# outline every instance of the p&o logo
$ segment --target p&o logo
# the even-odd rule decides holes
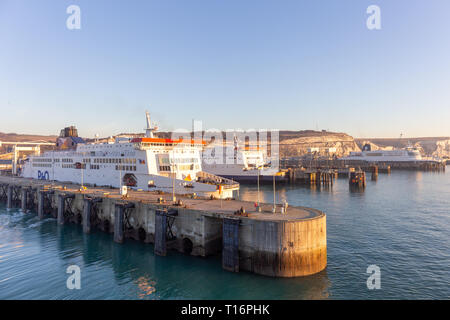
[[[39,170],[38,171],[38,179],[43,180],[49,180],[49,175],[48,171],[42,172]]]

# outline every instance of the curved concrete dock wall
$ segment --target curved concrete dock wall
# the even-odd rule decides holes
[[[241,257],[248,258],[241,260],[241,269],[268,276],[279,277],[293,277],[310,275],[321,271],[326,268],[327,260],[326,219],[326,215],[322,214],[317,217],[311,219],[288,221],[249,221],[253,232],[245,232],[245,225],[240,233],[240,237],[242,250]]]

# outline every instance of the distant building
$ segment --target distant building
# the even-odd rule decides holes
[[[60,149],[75,149],[77,144],[81,143],[85,143],[85,142],[82,138],[78,137],[62,137],[64,138],[59,137],[58,139],[57,137],[56,147]]]
[[[77,144],[81,143],[85,143],[84,139],[78,137],[78,132],[75,126],[70,126],[65,128],[61,130],[60,135],[57,139],[56,143],[56,147],[60,149],[75,149]]]
[[[74,126],[69,126],[71,127],[67,127],[61,130],[60,135],[60,137],[78,137],[78,133],[76,127]]]

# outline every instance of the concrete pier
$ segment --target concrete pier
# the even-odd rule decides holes
[[[120,243],[122,243],[124,239],[124,224],[123,226],[124,220],[124,207],[121,205],[116,204],[115,206],[114,225],[114,241]]]
[[[28,201],[28,189],[26,188],[21,188],[21,208],[23,212],[27,212],[28,206],[27,207]]]
[[[80,191],[80,185],[58,183],[46,181],[1,176],[0,183],[4,191],[6,185],[29,190],[28,197],[30,201],[37,202],[37,212],[40,218],[53,210],[58,210],[57,222],[82,224],[84,232],[89,233],[94,228],[113,233],[113,241],[120,243],[124,242],[129,238],[148,243],[154,243],[155,254],[164,256],[168,250],[175,250],[195,256],[207,256],[222,253],[222,268],[233,272],[248,271],[263,275],[277,277],[293,277],[310,275],[322,271],[327,265],[326,215],[315,209],[300,207],[288,207],[285,212],[279,204],[273,214],[273,204],[260,204],[261,212],[257,211],[253,202],[230,200],[216,200],[177,196],[178,203],[172,203],[172,195],[142,191],[129,191],[128,196],[121,196],[118,189],[94,188]],[[0,194],[1,201],[7,202],[6,191]],[[27,193],[18,192],[20,197]]]
[[[65,223],[64,215],[65,211],[65,199],[63,194],[59,194],[57,199],[58,203],[57,220],[58,224],[60,224],[61,225]]]
[[[90,233],[91,231],[91,221],[92,203],[92,199],[88,198],[84,198],[83,201],[84,201],[83,208],[83,219],[82,217],[83,231],[85,233]]]
[[[12,185],[8,185],[7,190],[7,208],[12,208],[13,194],[13,190],[14,186]]]
[[[42,191],[40,191],[37,193],[38,197],[38,215],[39,219],[43,219],[44,217],[44,201],[45,193]]]
[[[160,256],[165,256],[167,251],[166,241],[167,227],[167,216],[165,215],[163,210],[156,209],[155,214],[155,227],[154,240],[155,238],[154,245],[154,253]]]

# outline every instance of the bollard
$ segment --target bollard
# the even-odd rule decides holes
[[[92,203],[90,199],[84,199],[83,216],[83,232],[86,233],[90,233],[91,229],[91,224],[90,219],[91,221],[91,215]]]
[[[12,185],[8,185],[7,190],[7,208],[12,208],[12,201],[13,191],[13,187]]]
[[[63,225],[65,222],[64,216],[65,208],[65,199],[64,195],[58,195],[58,205],[57,220],[58,224]]]
[[[115,209],[114,232],[114,241],[118,243],[123,243],[123,229],[124,211],[124,207],[116,204]]]
[[[371,179],[372,181],[376,181],[378,178],[378,166],[373,166],[372,168],[372,172]]]
[[[26,212],[27,210],[27,202],[28,192],[26,188],[22,188],[21,191],[21,208],[23,212]]]
[[[38,215],[39,219],[43,219],[44,217],[44,199],[45,193],[42,191],[38,191]]]

